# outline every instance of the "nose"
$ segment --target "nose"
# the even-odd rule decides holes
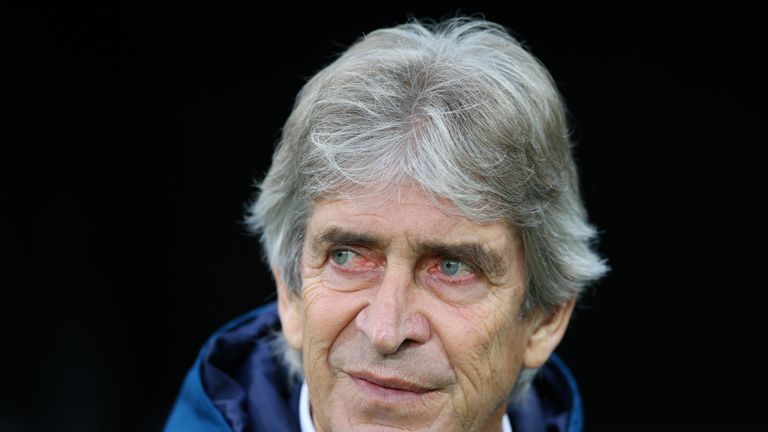
[[[387,269],[381,284],[377,287],[369,304],[359,312],[356,318],[356,324],[358,328],[367,338],[375,350],[381,354],[392,354],[398,351],[406,342],[424,343],[429,339],[431,330],[428,320],[418,311],[413,302],[414,294],[414,286],[411,272],[400,269]]]

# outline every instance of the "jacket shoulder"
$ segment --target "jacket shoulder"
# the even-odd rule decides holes
[[[178,396],[163,430],[167,432],[184,432],[195,431],[218,432],[231,432],[231,428],[208,395],[203,385],[201,373],[201,363],[208,353],[215,340],[222,334],[249,321],[265,315],[269,316],[277,314],[275,303],[271,303],[255,309],[229,322],[218,330],[205,342],[192,366],[186,375]]]
[[[528,432],[583,432],[583,411],[581,398],[577,383],[572,374],[560,357],[553,353],[545,364],[541,367],[533,381],[527,395],[521,399],[509,405],[507,412],[510,417],[513,431]]]

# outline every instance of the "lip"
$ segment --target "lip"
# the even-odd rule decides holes
[[[414,402],[419,400],[438,389],[426,386],[396,377],[384,377],[363,371],[360,372],[349,372],[347,373],[354,383],[360,394],[368,398],[382,402],[389,403],[405,403]]]
[[[381,377],[367,372],[350,372],[349,375],[354,378],[359,380],[363,380],[375,385],[389,389],[417,393],[424,393],[435,390],[434,388],[427,387],[398,378]]]

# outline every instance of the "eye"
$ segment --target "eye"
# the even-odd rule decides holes
[[[347,263],[350,259],[357,255],[355,252],[349,250],[343,249],[336,249],[331,254],[331,258],[336,264],[343,265]]]
[[[440,259],[439,266],[440,272],[446,275],[451,277],[459,275],[462,273],[474,273],[472,267],[460,261],[452,259]]]

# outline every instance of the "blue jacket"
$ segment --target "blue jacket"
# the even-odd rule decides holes
[[[274,335],[280,326],[275,303],[271,303],[234,320],[215,333],[206,343],[184,381],[180,393],[165,427],[165,432],[300,432],[298,412],[300,384],[290,384],[285,370],[273,350]],[[554,354],[541,369],[534,380],[529,397],[523,405],[509,404],[508,413],[514,432],[582,432],[582,408],[577,386],[571,374],[559,358]]]

